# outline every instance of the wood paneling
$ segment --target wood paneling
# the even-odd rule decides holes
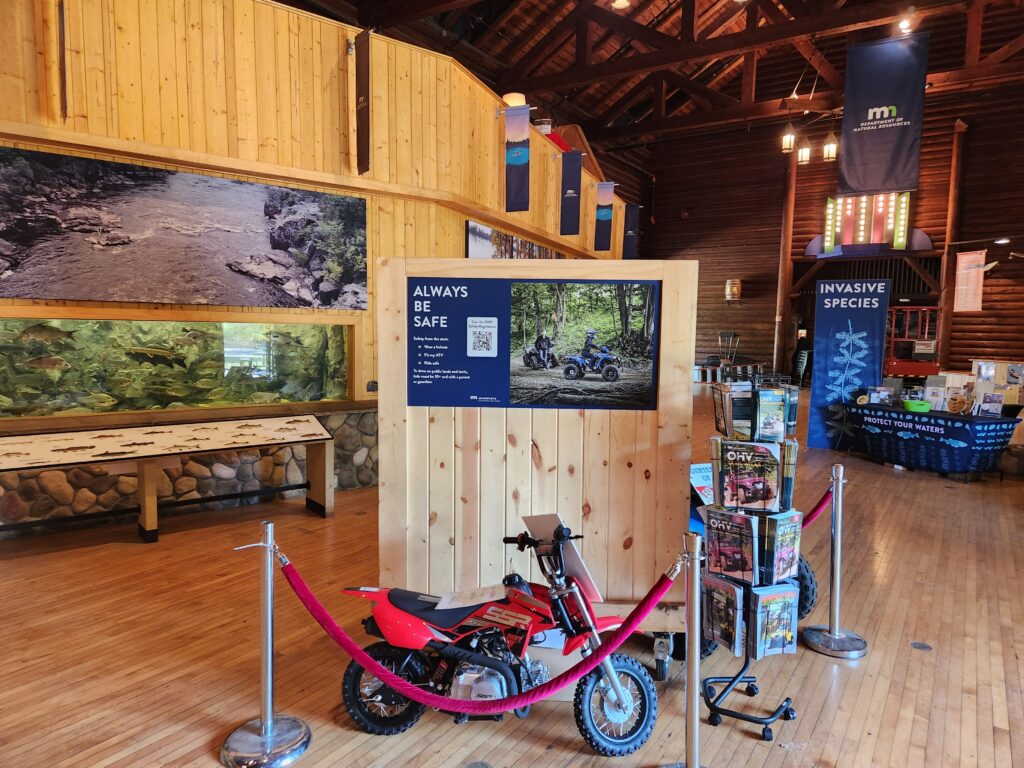
[[[642,597],[673,559],[688,524],[690,428],[696,264],[692,262],[644,262],[588,264],[566,261],[510,261],[495,263],[388,259],[378,262],[378,337],[382,346],[380,406],[381,581],[388,585],[415,588],[426,581],[434,593],[495,583],[505,572],[510,552],[499,539],[523,530],[522,516],[558,513],[569,527],[585,534],[584,551],[601,588],[609,601],[631,603]],[[407,276],[535,278],[541,268],[554,279],[658,279],[662,284],[658,411],[618,411],[536,408],[429,408],[407,406]],[[660,611],[646,626],[666,630],[679,627],[679,615]],[[536,580],[542,578],[527,556],[512,553],[517,569]]]
[[[58,96],[60,80],[56,0],[14,0],[0,4],[0,44],[7,53],[0,61],[0,141],[2,145],[58,152],[367,197],[370,311],[290,310],[94,302],[0,301],[0,316],[236,321],[327,322],[352,325],[354,398],[373,399],[366,383],[377,378],[373,305],[375,293],[373,263],[376,257],[463,257],[467,215],[574,256],[613,258],[620,254],[623,204],[616,200],[612,252],[592,252],[596,191],[591,178],[583,183],[582,235],[566,239],[558,236],[557,201],[560,168],[555,147],[535,130],[531,138],[533,198],[530,211],[508,215],[503,212],[503,124],[500,99],[452,59],[376,35],[372,42],[373,169],[363,178],[355,172],[354,59],[348,48],[358,30],[263,0],[66,0],[67,118],[62,120]]]

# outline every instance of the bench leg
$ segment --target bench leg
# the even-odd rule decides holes
[[[318,512],[325,518],[333,516],[334,508],[334,449],[333,442],[307,443],[306,450],[306,466],[307,478],[309,486],[306,497],[306,508]]]
[[[157,472],[160,471],[154,460],[144,460],[137,463],[138,487],[137,491],[140,509],[138,521],[138,529],[139,535],[143,542],[154,543],[158,541],[157,484]]]

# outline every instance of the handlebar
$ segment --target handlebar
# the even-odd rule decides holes
[[[554,539],[550,541],[540,540],[531,537],[527,532],[523,532],[515,536],[507,536],[503,537],[503,543],[507,545],[509,544],[516,545],[520,551],[524,551],[527,547],[534,548],[547,544],[551,544],[560,545],[566,541],[580,539],[584,537],[581,535],[573,535],[570,528],[560,525],[554,530]]]

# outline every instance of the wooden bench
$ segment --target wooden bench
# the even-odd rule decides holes
[[[111,474],[137,473],[139,510],[138,523],[139,535],[145,543],[158,541],[157,473],[164,467],[179,463],[181,456],[227,450],[304,445],[306,449],[306,507],[326,517],[333,514],[334,496],[334,445],[332,436],[313,415],[224,421],[195,422],[156,426],[64,432],[20,436],[0,437],[0,471],[46,470],[82,465],[101,465]]]

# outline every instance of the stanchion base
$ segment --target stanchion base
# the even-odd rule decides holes
[[[674,763],[670,764],[666,764],[659,767],[661,768],[686,768],[686,763]],[[699,766],[699,768],[706,768],[706,766]]]
[[[288,716],[278,715],[274,717],[272,734],[269,739],[264,739],[260,734],[260,720],[256,719],[246,722],[230,734],[221,749],[220,756],[220,763],[227,768],[284,768],[293,764],[306,750],[310,744],[312,735],[309,725],[301,719]]]
[[[841,628],[837,635],[830,634],[828,626],[817,625],[804,628],[801,632],[801,638],[804,644],[812,650],[832,657],[852,660],[864,657],[868,651],[868,644],[866,640],[857,634]]]

